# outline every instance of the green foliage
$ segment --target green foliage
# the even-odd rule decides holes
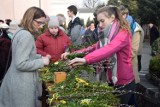
[[[73,69],[67,76],[67,77],[66,81],[56,84],[52,87],[52,91],[56,93],[52,95],[51,94],[49,101],[50,104],[55,104],[54,107],[108,107],[117,106],[119,103],[119,101],[113,93],[114,91],[113,87],[107,86],[109,85],[105,83],[95,82],[90,82],[87,80],[82,79],[78,77],[78,75],[81,71],[85,69],[88,72],[92,72],[95,70],[91,67],[86,65],[84,66],[80,66],[76,68]],[[59,101],[58,102],[60,103],[53,103],[55,102]],[[62,101],[66,103],[61,103]]]
[[[157,25],[159,25],[160,23],[160,0],[109,0],[108,4],[117,5],[115,6],[123,5],[129,9],[130,15],[132,15],[135,19],[139,19],[141,20],[141,24],[145,24],[151,22]]]
[[[68,61],[62,61],[60,60],[54,63],[51,63],[47,66],[43,68],[39,69],[40,79],[42,81],[49,82],[53,82],[54,78],[53,73],[56,72],[60,72],[64,71],[62,72],[67,72],[67,73],[71,71],[71,69],[68,65]],[[71,60],[75,58],[76,57],[81,58],[85,56],[87,54],[81,53],[72,53],[67,56],[69,60]],[[80,71],[82,70],[85,70],[89,72],[90,71],[94,71],[94,69],[92,67],[88,66],[81,66],[76,69]]]
[[[129,13],[129,14],[133,16],[135,18],[137,18],[137,7],[138,9],[137,5],[137,1],[135,0],[109,0],[108,4],[110,5],[114,5],[118,7],[118,6],[122,5],[126,7],[127,9],[128,7]]]
[[[85,27],[84,20],[85,19],[80,18],[80,20],[82,24],[83,27]]]
[[[50,63],[48,67],[49,71],[52,72],[59,72],[63,71],[68,72],[70,71],[70,69],[68,65],[68,62],[66,61],[62,61],[60,60],[54,63]]]
[[[112,5],[119,6],[120,4],[121,3],[117,1],[119,0],[109,0],[108,3],[108,5]]]
[[[53,82],[54,78],[53,73],[48,71],[50,70],[46,67],[45,67],[39,70],[39,79],[40,81],[49,82]]]
[[[72,53],[68,55],[67,56],[67,57],[70,61],[71,60],[77,57],[80,58],[82,58],[87,54],[83,53]]]
[[[76,45],[72,44],[69,46],[69,49],[71,52],[82,49],[90,45],[88,43],[84,43],[80,45]]]
[[[159,79],[160,77],[160,55],[152,57],[151,61],[150,59],[149,69],[149,73],[152,75],[154,75],[158,77]]]
[[[159,38],[155,40],[152,45],[152,52],[153,56],[160,55],[160,38]]]
[[[71,70],[68,65],[67,62],[68,61],[58,61],[54,63],[51,63],[47,66],[43,68],[39,69],[40,79],[42,81],[49,82],[53,82],[54,80],[54,75],[53,77],[54,72],[63,72],[61,71],[65,72],[69,72]]]
[[[89,27],[90,25],[90,21],[91,23],[90,17],[88,17],[86,25],[86,27]]]
[[[145,24],[151,22],[157,25],[158,25],[158,21],[160,25],[160,0],[137,0],[138,9],[137,11],[138,15],[141,19],[142,24]]]

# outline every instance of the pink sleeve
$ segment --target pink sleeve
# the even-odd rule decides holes
[[[95,51],[93,50],[97,50],[96,49],[98,42],[94,44],[93,45],[86,48],[84,48],[73,52],[75,53],[88,52],[89,53]]]
[[[127,31],[123,30],[121,31],[120,31],[114,39],[107,45],[97,50],[96,50],[93,52],[89,54],[84,57],[86,60],[88,64],[90,64],[98,62],[111,56],[115,53],[119,51],[127,45],[128,45],[130,40],[129,40],[131,37],[129,33]]]

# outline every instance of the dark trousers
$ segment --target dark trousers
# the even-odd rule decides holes
[[[124,105],[122,105],[121,107],[127,107],[128,104],[129,104],[129,101],[133,94],[133,92],[128,92],[129,91],[131,90],[131,91],[135,91],[135,81],[132,81],[132,82],[124,86],[123,88],[122,86],[116,86],[115,88],[118,88],[119,91],[123,91],[123,90],[127,92],[119,96],[120,99],[120,102],[121,104],[124,104]],[[121,87],[121,88],[120,87]],[[126,105],[125,105],[126,104]]]
[[[137,56],[138,62],[138,73],[141,69],[141,56],[143,55],[139,55]]]

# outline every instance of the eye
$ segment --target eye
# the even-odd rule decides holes
[[[105,20],[101,19],[99,22],[105,23],[104,22]]]

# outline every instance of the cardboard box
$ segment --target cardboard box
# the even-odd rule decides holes
[[[54,72],[54,82],[57,83],[61,82],[66,80],[66,74],[67,76],[66,72]]]

